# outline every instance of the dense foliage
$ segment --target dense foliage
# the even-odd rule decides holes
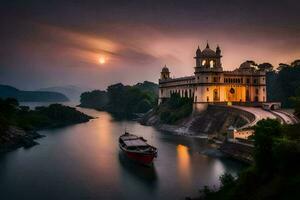
[[[266,119],[268,120],[262,120],[256,124],[254,137],[255,145],[255,164],[240,174],[236,181],[228,174],[221,177],[221,188],[217,191],[213,191],[206,187],[201,191],[203,196],[199,199],[215,200],[213,199],[227,199],[233,200],[238,199],[255,200],[278,199],[300,199],[300,193],[299,189],[300,179],[300,128],[300,124],[292,125],[281,125],[277,120]]]
[[[277,101],[282,102],[283,107],[293,107],[297,102],[294,101],[296,96],[299,101],[300,97],[300,66],[296,62],[292,62],[296,64],[290,65],[285,64],[285,65],[281,64],[282,67],[280,67],[278,72],[272,71],[268,72],[267,75],[267,92],[268,101]]]
[[[80,102],[81,102],[80,106],[83,107],[93,108],[102,109],[107,105],[108,101],[108,97],[106,91],[96,90],[94,90],[90,92],[85,92],[80,95]]]
[[[193,107],[193,99],[189,98],[181,98],[179,94],[175,93],[171,95],[172,96],[160,105],[159,106],[156,111],[159,116],[161,121],[168,124],[173,124],[177,122],[179,120],[190,115],[192,113]]]
[[[74,108],[66,106],[59,104],[52,104],[47,107],[38,107],[34,110],[30,110],[28,106],[19,106],[18,102],[17,100],[8,98],[4,100],[0,98],[0,134],[5,132],[10,126],[15,126],[26,130],[46,128],[56,127],[82,122],[89,121],[90,117],[78,111]]]
[[[80,106],[98,109],[107,111],[113,114],[117,117],[131,117],[135,113],[144,113],[148,111],[152,108],[157,104],[158,92],[158,85],[147,81],[131,86],[125,86],[120,83],[108,86],[107,91],[101,91],[97,90],[89,92],[86,92],[81,95]]]

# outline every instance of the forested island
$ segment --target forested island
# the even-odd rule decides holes
[[[99,110],[103,110],[109,112],[118,118],[132,118],[136,114],[140,113],[144,113],[148,111],[157,105],[158,91],[158,85],[152,82],[144,81],[143,83],[139,83],[132,86],[124,85],[120,83],[108,86],[106,91],[95,90],[90,92],[85,92],[81,94],[80,102],[79,106],[89,108],[93,108]]]
[[[85,122],[89,121],[91,117],[82,113],[78,111],[74,108],[66,106],[59,104],[52,104],[46,107],[42,106],[40,107],[36,107],[35,110],[31,110],[26,106],[20,106],[17,100],[9,98],[5,99],[0,99],[0,152],[4,152],[9,151],[22,146],[29,147],[37,144],[34,140],[42,136],[35,131],[48,128],[53,128],[60,127],[73,124]]]

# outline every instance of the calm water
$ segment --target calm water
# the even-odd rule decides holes
[[[115,122],[108,113],[84,109],[80,109],[87,113],[98,118],[89,122],[53,130],[41,131],[46,137],[39,140],[40,145],[26,150],[21,148],[0,157],[0,200],[31,199],[47,200],[58,199],[67,200],[90,199],[182,199],[186,196],[196,195],[199,188],[204,185],[219,185],[218,177],[226,171],[235,174],[244,166],[231,160],[210,157],[199,153],[208,145],[202,140],[171,135],[159,132],[151,127],[142,126],[135,122]],[[140,166],[130,161],[119,151],[117,140],[126,128],[131,132],[144,137],[159,150],[158,157],[155,161],[153,168]]]

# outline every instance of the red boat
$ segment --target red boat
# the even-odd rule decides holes
[[[142,164],[148,165],[152,164],[154,158],[157,157],[157,149],[154,147],[146,143],[146,141],[144,138],[125,132],[125,134],[121,135],[119,138],[119,146],[120,148],[129,158]]]

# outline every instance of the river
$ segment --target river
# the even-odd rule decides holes
[[[226,172],[236,175],[244,166],[240,163],[229,159],[206,155],[202,153],[208,146],[205,140],[181,136],[176,136],[158,131],[152,127],[143,126],[133,121],[114,121],[110,114],[89,109],[79,109],[82,111],[97,118],[85,123],[70,126],[62,128],[40,131],[45,137],[38,140],[40,144],[29,149],[19,148],[0,157],[0,193],[1,200],[35,199],[42,200],[113,199],[183,199],[187,196],[196,196],[198,191],[202,186],[207,185],[218,187],[219,183],[219,176]],[[118,138],[126,129],[132,133],[142,136],[151,144],[158,148],[158,157],[154,162],[153,167],[141,166],[130,161],[121,153],[118,147]]]

